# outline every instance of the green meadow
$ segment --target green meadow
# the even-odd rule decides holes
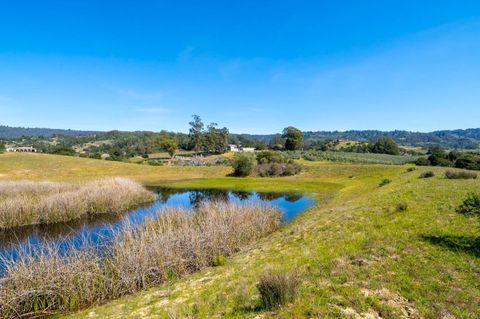
[[[161,286],[71,314],[72,318],[361,318],[480,318],[480,313],[480,223],[474,218],[461,215],[455,211],[469,192],[480,192],[480,179],[452,180],[445,178],[446,167],[419,167],[409,171],[410,165],[354,164],[349,163],[300,161],[306,168],[297,176],[270,178],[247,177],[241,178],[227,177],[231,169],[225,166],[200,167],[153,166],[39,154],[1,154],[0,159],[0,180],[22,180],[75,181],[114,176],[127,177],[147,185],[167,185],[171,187],[210,188],[225,188],[239,190],[304,192],[318,200],[316,205],[279,230],[249,245],[217,267],[208,268],[180,279],[173,279]],[[260,275],[267,269],[297,271],[300,283],[298,293],[294,301],[272,310],[259,307],[259,293],[257,287]],[[418,178],[426,170],[433,171],[436,176],[429,178]],[[390,183],[380,186],[383,179],[389,179]]]

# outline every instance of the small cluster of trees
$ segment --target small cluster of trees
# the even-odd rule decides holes
[[[190,147],[197,153],[203,152],[212,153],[224,153],[228,149],[229,135],[229,131],[226,127],[218,128],[218,123],[211,123],[205,127],[204,123],[202,121],[201,117],[197,115],[193,115],[193,120],[189,123],[190,125],[189,135]]]
[[[462,152],[455,150],[448,152],[448,153],[443,149],[439,147],[433,147],[428,150],[428,158],[421,158],[416,161],[416,165],[427,166],[436,166],[455,167],[465,169],[480,170],[480,154],[475,153],[471,152]]]

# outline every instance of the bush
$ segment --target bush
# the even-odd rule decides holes
[[[284,163],[286,160],[284,156],[279,152],[273,151],[261,151],[263,152],[258,152],[256,156],[257,162],[261,164],[268,163]]]
[[[412,172],[416,170],[416,167],[409,167],[407,170],[407,172]]]
[[[239,177],[244,177],[249,175],[252,173],[256,163],[255,154],[251,153],[245,153],[241,152],[243,153],[236,153],[233,160],[232,161],[232,166],[234,170],[233,175]]]
[[[407,210],[408,206],[406,202],[401,202],[399,203],[398,203],[396,207],[396,211],[401,212],[403,212]]]
[[[475,179],[477,178],[477,174],[473,172],[465,171],[447,171],[445,174],[446,178],[451,179]]]
[[[425,157],[422,157],[418,158],[415,162],[415,164],[418,166],[429,166],[431,165],[430,161],[426,158]]]
[[[373,142],[369,143],[369,148],[372,153],[398,155],[400,154],[400,150],[398,146],[394,140],[390,137],[380,137],[380,138]]]
[[[296,297],[299,285],[299,278],[296,271],[284,272],[274,271],[270,270],[261,275],[259,283],[256,285],[260,293],[260,299],[262,308],[267,309],[272,309],[293,301]]]
[[[292,162],[294,163],[267,163],[261,164],[256,167],[256,172],[259,176],[263,177],[284,176],[290,176],[298,174],[301,171],[302,167],[300,164]]]
[[[463,214],[469,216],[476,216],[480,217],[480,194],[473,193],[469,193],[466,198],[463,202],[457,209],[456,211],[461,214]]]
[[[222,255],[217,255],[219,256],[215,256],[213,260],[213,266],[216,267],[222,266],[225,265],[226,261],[226,257]]]
[[[435,174],[433,171],[425,171],[420,174],[420,178],[430,178],[436,175]]]
[[[391,181],[390,179],[384,179],[380,182],[379,187],[382,187],[392,182]]]

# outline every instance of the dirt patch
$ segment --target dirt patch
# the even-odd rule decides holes
[[[381,303],[396,311],[399,317],[403,319],[415,319],[420,318],[419,313],[415,306],[415,304],[397,293],[391,291],[385,288],[372,291],[367,289],[362,289],[362,294],[366,297],[373,296],[379,299]]]
[[[364,313],[359,313],[355,310],[352,308],[347,308],[341,310],[344,316],[348,318],[355,319],[382,319],[382,317],[377,312],[373,310],[369,310],[368,312]]]

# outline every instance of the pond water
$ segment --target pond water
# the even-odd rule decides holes
[[[40,225],[20,227],[6,230],[0,230],[0,257],[14,257],[18,248],[32,245],[38,247],[46,242],[53,243],[61,247],[67,247],[73,244],[76,247],[83,247],[86,243],[101,247],[107,244],[112,238],[115,231],[120,229],[126,223],[141,224],[148,216],[154,216],[159,209],[165,206],[182,206],[188,208],[194,208],[206,200],[225,201],[234,202],[242,204],[251,203],[267,204],[277,206],[281,211],[285,222],[289,222],[298,214],[314,205],[314,200],[301,194],[281,193],[242,192],[236,191],[207,189],[197,190],[162,188],[151,188],[157,195],[157,200],[147,206],[138,208],[121,215],[99,215],[70,222],[47,225]],[[3,264],[0,258],[0,271]]]

